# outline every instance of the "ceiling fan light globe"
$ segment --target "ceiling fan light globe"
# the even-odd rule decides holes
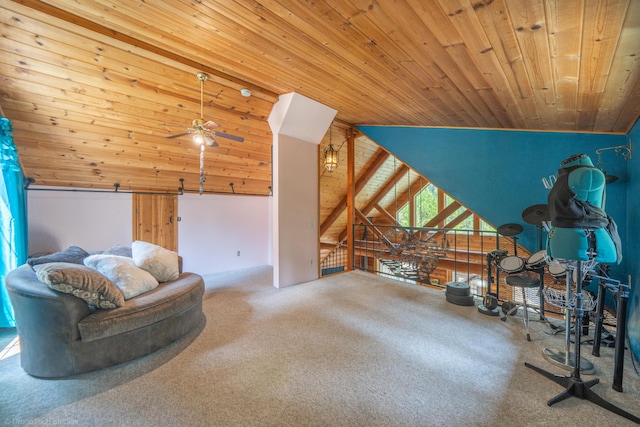
[[[201,145],[205,142],[205,139],[203,135],[201,134],[194,134],[193,137],[193,141],[198,144]]]

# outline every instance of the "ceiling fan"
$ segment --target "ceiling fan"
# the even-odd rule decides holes
[[[204,83],[207,79],[207,75],[202,72],[198,72],[196,75],[200,83],[201,94],[200,101],[200,118],[192,121],[191,127],[187,128],[187,132],[167,136],[168,139],[178,138],[187,135],[193,135],[193,141],[203,146],[205,144],[213,147],[218,146],[215,138],[220,137],[240,142],[245,142],[243,137],[221,132],[214,130],[220,125],[215,122],[210,120],[205,122],[203,113],[204,95],[203,91]]]
[[[200,83],[200,118],[192,121],[191,127],[187,128],[187,132],[173,135],[167,136],[168,139],[178,138],[187,135],[192,135],[193,140],[200,145],[199,191],[201,195],[204,191],[205,174],[204,165],[204,156],[205,144],[214,147],[219,145],[214,138],[219,137],[225,138],[240,142],[244,142],[244,138],[239,136],[216,131],[215,128],[220,125],[212,121],[204,121],[203,105],[204,103],[204,83],[207,79],[207,75],[199,71],[196,75]]]

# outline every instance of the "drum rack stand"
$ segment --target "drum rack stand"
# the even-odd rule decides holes
[[[601,339],[604,316],[604,303],[606,290],[610,290],[615,295],[617,295],[617,311],[615,345],[613,382],[612,388],[617,391],[623,392],[622,381],[623,377],[624,357],[626,330],[626,324],[625,324],[630,287],[630,278],[629,285],[625,285],[616,280],[613,280],[608,277],[597,276],[600,280],[599,285],[596,318],[596,330],[594,336],[592,355],[598,357],[600,356]]]
[[[582,265],[582,261],[577,261],[577,273],[574,316],[575,318],[575,334],[574,366],[571,376],[557,375],[525,362],[525,366],[529,368],[560,385],[566,387],[565,390],[548,401],[547,404],[549,406],[573,396],[587,400],[636,423],[640,424],[640,418],[608,402],[591,390],[591,387],[599,383],[599,379],[593,379],[585,382],[580,377],[580,346],[582,327],[582,321],[584,313],[582,306],[582,284],[583,278]]]
[[[506,251],[496,250],[486,254],[487,264],[487,281],[488,285],[486,293],[483,299],[483,304],[477,306],[478,311],[482,314],[493,316],[499,316],[498,302],[499,286],[499,273],[496,268],[496,281],[495,279],[496,289],[494,294],[491,290],[494,282],[494,277],[492,273],[492,265],[495,264],[496,259],[498,259],[502,256],[506,255]]]

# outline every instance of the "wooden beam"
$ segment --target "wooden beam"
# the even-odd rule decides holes
[[[402,177],[409,169],[405,164],[401,164],[397,170],[395,174],[390,177],[382,188],[377,191],[376,194],[367,204],[362,210],[365,214],[369,213],[371,209],[385,197]],[[393,213],[397,215],[397,211]]]
[[[458,201],[454,201],[448,206],[442,210],[431,220],[424,225],[425,228],[429,228],[436,227],[439,223],[443,221],[449,216],[462,206]]]
[[[352,265],[354,246],[354,234],[353,230],[354,218],[355,200],[356,190],[354,185],[355,167],[355,144],[354,133],[352,129],[348,129],[347,133],[347,207],[347,262],[345,268],[346,272],[352,270]]]
[[[375,208],[378,212],[382,214],[383,217],[385,217],[391,222],[395,224],[396,222],[396,218],[392,215],[383,207],[376,203]]]
[[[384,163],[389,156],[389,153],[382,149],[379,149],[371,166],[365,170],[363,175],[358,180],[354,189],[354,197],[358,194],[371,178],[379,169]],[[320,235],[322,236],[331,226],[347,207],[348,196],[346,195],[335,208],[323,223],[320,228]],[[355,156],[355,147],[354,152],[353,159]]]
[[[467,218],[473,214],[473,212],[467,209],[451,221],[450,222],[446,224],[444,228],[453,228],[455,227]]]
[[[379,190],[376,194],[361,211],[365,215],[369,213],[373,208],[390,190],[397,181],[401,178],[403,174],[408,168],[404,163],[398,170],[395,175],[388,179],[387,182],[382,189]],[[343,231],[340,235],[340,237],[348,233],[348,229],[351,223],[347,222],[347,229]],[[394,219],[394,225],[396,222]]]
[[[364,215],[362,211],[356,209],[355,211],[356,217],[360,219],[365,225],[370,226],[372,230],[378,237],[381,242],[389,248],[393,248],[393,245],[385,235],[374,225],[370,222],[368,218]]]

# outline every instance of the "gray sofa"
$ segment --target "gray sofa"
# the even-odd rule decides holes
[[[34,377],[56,378],[85,373],[126,362],[151,353],[177,340],[203,324],[202,299],[204,292],[204,284],[201,276],[191,273],[181,273],[177,279],[159,284],[157,288],[125,301],[122,307],[111,309],[96,309],[89,306],[85,301],[72,295],[54,291],[41,282],[32,268],[26,264],[8,273],[5,282],[14,308],[21,349],[21,363],[24,370]]]

